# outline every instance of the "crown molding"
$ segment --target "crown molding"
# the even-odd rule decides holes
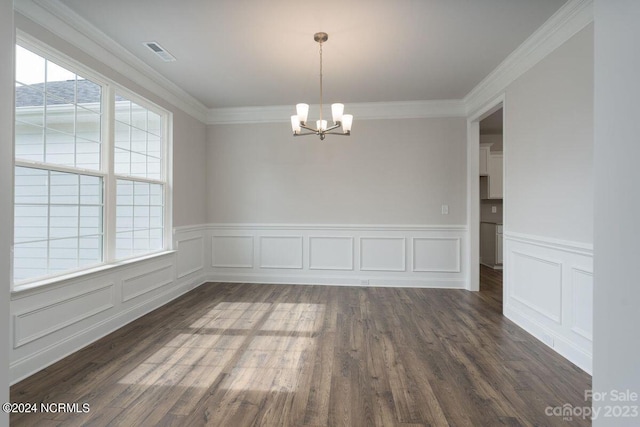
[[[14,10],[96,59],[109,66],[141,86],[200,121],[206,122],[208,110],[206,106],[141,60],[58,0],[14,0]]]
[[[209,109],[195,98],[152,68],[58,0],[15,0],[14,5],[15,10],[98,60],[117,70],[138,84],[202,122],[209,124],[285,123],[295,111],[294,105],[285,105],[250,107],[216,108]],[[582,29],[593,21],[593,0],[569,0],[461,100],[442,100],[352,103],[347,104],[347,110],[358,120],[453,117],[471,117],[503,93],[506,87]],[[316,112],[319,105],[311,105]]]
[[[390,119],[422,118],[457,117],[466,117],[466,109],[462,100],[432,100],[426,101],[379,102],[345,104],[345,110],[357,120]],[[278,105],[274,106],[248,107],[224,108],[210,109],[206,123],[211,125],[220,124],[274,123],[288,123],[291,115],[295,113],[295,105]],[[325,105],[323,111],[330,118],[330,106]],[[310,111],[318,111],[319,105],[315,104],[310,106]]]
[[[463,99],[466,108],[467,116],[471,117],[475,115],[486,105],[498,96],[514,81],[552,52],[593,21],[593,0],[570,0],[564,5],[530,36],[474,88]]]

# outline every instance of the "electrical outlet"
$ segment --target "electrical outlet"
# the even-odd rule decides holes
[[[442,215],[448,215],[449,213],[449,206],[447,205],[442,205]]]
[[[369,284],[369,280],[367,279],[361,279],[360,284],[364,286],[368,286]]]
[[[492,206],[491,208],[491,212],[493,213],[497,213],[497,208],[496,206]]]

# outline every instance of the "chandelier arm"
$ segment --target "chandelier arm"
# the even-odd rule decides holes
[[[315,132],[308,132],[306,133],[294,133],[293,136],[301,136],[316,135],[319,133]]]
[[[312,128],[304,124],[300,123],[300,127],[306,129],[315,133],[318,133],[319,131],[318,129]]]
[[[341,126],[341,124],[342,123],[338,122],[336,124],[328,128],[324,131],[324,133],[328,133],[328,132],[337,128]]]
[[[350,136],[351,131],[349,131],[345,133],[333,132],[325,132],[325,134],[340,136]]]

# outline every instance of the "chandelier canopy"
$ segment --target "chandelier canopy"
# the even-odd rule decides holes
[[[353,116],[348,114],[344,114],[344,104],[338,103],[332,104],[332,112],[333,126],[327,127],[327,120],[323,120],[322,116],[323,102],[323,97],[322,93],[323,87],[322,50],[322,44],[328,40],[328,34],[323,32],[319,32],[314,35],[314,40],[319,43],[320,67],[320,109],[319,120],[316,121],[316,127],[314,128],[307,125],[307,121],[309,109],[309,105],[304,103],[300,103],[296,105],[296,115],[291,115],[291,123],[294,136],[315,135],[319,135],[320,139],[324,140],[326,135],[336,135],[349,136],[351,132],[351,128]],[[331,132],[342,126],[342,131]],[[311,132],[302,133],[302,128]]]

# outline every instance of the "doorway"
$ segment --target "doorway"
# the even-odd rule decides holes
[[[468,121],[468,183],[469,265],[469,291],[481,291],[481,275],[486,276],[489,270],[481,268],[481,264],[492,271],[492,283],[496,283],[495,279],[499,277],[500,288],[502,281],[501,270],[503,266],[502,247],[502,234],[505,221],[504,186],[504,96],[501,96],[470,117]]]
[[[488,289],[495,290],[498,285],[501,291],[503,262],[503,175],[503,109],[501,108],[479,122],[479,157],[480,231],[479,235],[480,245],[479,261],[480,265],[480,290],[483,291]]]

